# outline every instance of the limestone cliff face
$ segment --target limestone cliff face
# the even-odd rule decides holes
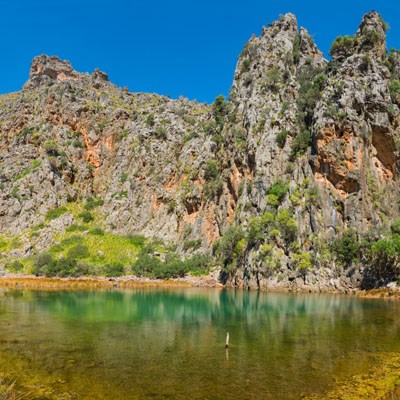
[[[272,210],[289,210],[297,228],[295,238],[288,243],[280,232],[274,239],[270,229],[263,227],[264,238],[258,239],[248,249],[245,256],[243,275],[235,274],[236,284],[268,286],[276,276],[280,282],[292,281],[300,286],[314,282],[336,286],[358,284],[361,277],[356,273],[345,277],[334,267],[335,261],[325,256],[325,245],[350,228],[361,234],[372,228],[386,227],[399,215],[398,192],[398,149],[396,145],[399,137],[398,99],[390,96],[390,82],[398,78],[398,63],[396,57],[389,66],[385,38],[385,26],[378,13],[372,12],[364,17],[355,37],[338,38],[332,47],[332,60],[328,63],[316,48],[307,32],[303,28],[298,32],[295,17],[288,14],[263,31],[262,36],[249,41],[239,61],[231,94],[231,101],[237,105],[238,115],[248,133],[245,153],[248,158],[245,163],[251,171],[251,186],[238,202],[244,206],[238,209],[239,220],[246,224],[251,216],[256,216]],[[279,206],[268,204],[268,191],[279,178],[288,183],[288,193]],[[310,259],[318,268],[305,276],[299,271],[299,260],[306,261],[304,254],[313,255]],[[299,154],[299,142],[308,140],[310,146]],[[272,247],[265,256],[262,251],[265,244]]]
[[[385,39],[385,25],[377,13],[371,12],[364,17],[354,37],[337,38],[332,47],[330,63],[325,59],[306,30],[298,27],[295,15],[287,14],[250,39],[239,58],[228,102],[219,99],[212,105],[201,104],[184,99],[174,100],[161,96],[129,92],[110,83],[106,73],[97,70],[92,74],[77,73],[68,61],[42,55],[33,60],[28,81],[21,92],[0,96],[0,234],[20,237],[24,245],[2,256],[4,260],[31,255],[56,242],[55,233],[74,223],[74,217],[64,215],[33,237],[26,233],[45,220],[46,212],[69,203],[81,202],[90,197],[104,199],[101,210],[103,227],[118,234],[139,233],[175,244],[182,253],[188,250],[187,241],[201,242],[200,251],[211,252],[214,242],[233,225],[247,232],[248,236],[235,265],[225,276],[227,283],[247,286],[294,285],[359,286],[361,275],[357,271],[351,274],[340,269],[326,252],[327,244],[351,227],[358,233],[386,227],[399,216],[398,191],[399,96],[391,87],[399,77],[398,54],[387,55]]]

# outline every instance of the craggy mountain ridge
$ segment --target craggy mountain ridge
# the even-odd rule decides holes
[[[355,36],[338,37],[332,45],[330,62],[318,50],[307,30],[298,26],[294,15],[286,14],[250,39],[239,57],[228,102],[220,95],[211,106],[182,98],[175,100],[154,94],[132,93],[109,82],[107,74],[98,70],[89,75],[76,72],[69,62],[43,55],[33,60],[28,81],[20,92],[0,96],[0,263],[3,269],[30,271],[36,256],[49,251],[61,260],[66,254],[62,244],[68,239],[92,241],[93,248],[81,257],[81,263],[100,264],[110,249],[101,247],[100,236],[123,243],[127,236],[135,234],[138,248],[144,243],[137,234],[165,243],[152,249],[151,257],[164,260],[172,250],[177,258],[184,258],[192,254],[211,254],[220,270],[220,280],[232,286],[348,291],[357,288],[392,284],[397,278],[397,260],[399,254],[396,219],[400,217],[398,185],[400,76],[399,52],[386,50],[386,24],[375,11],[364,16]],[[138,256],[134,248],[120,259],[126,274]],[[98,238],[88,238],[98,229]]]

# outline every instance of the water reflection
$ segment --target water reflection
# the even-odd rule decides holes
[[[133,291],[61,292],[4,292],[0,299],[0,369],[33,370],[38,380],[47,380],[55,392],[74,391],[79,398],[122,398],[227,399],[299,399],[299,393],[321,392],[333,384],[333,379],[364,371],[369,367],[375,354],[386,351],[400,351],[397,338],[400,332],[400,323],[397,319],[399,303],[328,295],[291,295],[227,290],[183,289],[140,289]],[[230,334],[230,348],[225,351],[225,339],[227,330]]]

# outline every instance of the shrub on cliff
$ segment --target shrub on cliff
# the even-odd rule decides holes
[[[354,47],[356,43],[356,39],[347,35],[343,36],[340,36],[336,37],[336,38],[332,44],[331,49],[330,47],[329,55],[333,56],[335,53],[342,52],[346,52],[353,48]]]
[[[304,154],[310,146],[312,142],[312,139],[311,134],[308,130],[304,130],[302,131],[296,135],[292,142],[291,147],[290,160],[292,161],[297,157],[300,155]]]
[[[332,252],[340,263],[347,266],[354,262],[358,262],[360,257],[360,245],[358,241],[357,236],[355,231],[351,229],[348,230],[343,233],[343,236],[333,241],[331,248]]]
[[[83,222],[88,223],[94,220],[94,218],[92,214],[89,211],[85,210],[79,214],[79,216],[82,220]]]
[[[243,258],[246,250],[247,244],[246,235],[242,228],[238,226],[230,226],[224,236],[214,243],[214,253],[217,257],[219,261],[225,269],[231,271],[232,266],[234,268],[238,267]]]
[[[219,130],[222,130],[222,128],[224,124],[225,118],[229,113],[229,103],[225,101],[225,97],[223,95],[219,95],[215,100],[212,106],[212,108],[215,120]]]
[[[400,97],[400,81],[396,79],[394,79],[389,82],[388,87],[391,99],[393,103],[397,103]]]
[[[67,209],[64,207],[59,207],[52,210],[49,210],[46,214],[46,219],[49,220],[53,220],[59,217],[63,214],[67,212]]]
[[[98,199],[90,197],[87,200],[85,205],[84,206],[85,210],[89,210],[87,211],[94,209],[94,208],[102,206],[104,203],[105,202],[101,199]]]
[[[286,130],[282,130],[276,134],[276,138],[275,139],[277,144],[280,149],[283,149],[286,143],[286,138],[287,140],[288,133]]]
[[[275,208],[277,208],[282,202],[287,193],[289,188],[288,183],[282,180],[276,180],[267,191],[267,204]]]

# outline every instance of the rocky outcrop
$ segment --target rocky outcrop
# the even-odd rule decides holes
[[[393,90],[400,71],[397,53],[386,54],[385,25],[378,13],[372,12],[364,16],[356,35],[336,38],[331,50],[332,59],[329,63],[317,48],[307,30],[298,26],[294,15],[286,14],[249,40],[238,60],[228,101],[218,97],[212,106],[183,99],[173,100],[162,96],[129,92],[110,83],[107,74],[96,69],[92,75],[75,72],[70,63],[56,57],[40,56],[33,60],[28,81],[21,92],[0,96],[0,234],[10,237],[20,235],[26,243],[18,254],[23,257],[43,250],[46,243],[51,244],[56,230],[47,225],[43,233],[30,238],[28,232],[45,221],[45,213],[58,207],[82,202],[91,197],[103,200],[98,223],[105,229],[120,235],[136,233],[159,238],[176,246],[181,253],[196,251],[212,253],[217,240],[235,226],[244,232],[225,265],[221,256],[222,276],[228,284],[253,287],[278,287],[349,290],[361,285],[363,268],[344,269],[329,252],[329,243],[351,228],[360,233],[387,228],[400,214],[398,194],[399,91]],[[75,223],[73,215],[63,219],[62,230]],[[3,253],[6,260],[15,256]]]
[[[33,87],[37,87],[41,85],[51,85],[62,81],[71,80],[78,80],[82,78],[82,75],[76,72],[72,67],[69,61],[63,61],[55,56],[50,57],[46,55],[42,55],[34,58],[32,62],[29,77],[29,81],[26,83],[25,88]]]

